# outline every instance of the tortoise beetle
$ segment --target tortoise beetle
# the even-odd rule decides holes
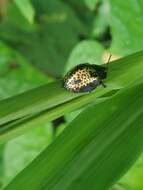
[[[90,64],[86,63],[84,64],[80,64],[76,66],[67,73],[64,78],[64,87],[68,90],[75,93],[92,92],[97,86],[102,85],[104,88],[105,86],[102,80],[106,78],[107,76],[107,67],[105,67],[98,65]]]

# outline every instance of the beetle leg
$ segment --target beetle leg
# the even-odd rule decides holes
[[[105,89],[106,87],[106,86],[101,79],[100,83]]]

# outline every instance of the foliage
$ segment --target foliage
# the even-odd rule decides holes
[[[143,12],[142,14],[143,0],[134,1],[132,0],[121,1],[113,0],[54,0],[21,0],[7,1],[5,0],[0,3],[0,83],[0,135],[1,139],[0,154],[0,186],[7,190],[25,189],[38,190],[46,189],[51,190],[90,189],[135,190],[143,190],[143,185],[142,180],[143,158],[141,155],[143,148],[142,110],[143,78],[142,70],[143,68],[143,47],[142,35],[143,35],[142,23]],[[68,92],[63,88],[62,77],[69,69],[78,64],[86,62],[93,64],[103,64],[103,57],[106,58],[106,52],[112,54],[112,58],[118,59],[109,63],[108,70],[108,78],[105,80],[106,88],[99,87],[93,92],[89,94],[75,94]],[[64,115],[65,121],[55,120]],[[58,122],[58,126],[54,123]]]

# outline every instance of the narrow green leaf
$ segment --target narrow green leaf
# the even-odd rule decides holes
[[[59,81],[42,86],[11,98],[0,101],[0,133],[1,135],[5,134],[9,131],[20,127],[20,125],[13,127],[10,122],[19,123],[18,119],[20,119],[20,122],[26,119],[35,116],[35,115],[44,113],[43,118],[44,123],[47,116],[47,121],[48,121],[66,113],[72,111],[81,107],[82,106],[94,101],[98,98],[104,95],[105,97],[108,92],[110,92],[115,89],[118,89],[126,87],[130,85],[134,85],[143,81],[143,72],[139,72],[143,69],[143,52],[139,52],[119,60],[110,63],[109,67],[107,80],[105,82],[107,88],[98,87],[95,92],[88,94],[74,94],[67,91],[63,88],[63,84]],[[42,122],[42,118],[38,118],[39,121]],[[35,124],[38,125],[38,123]]]
[[[15,120],[7,124],[0,126],[0,132],[1,142],[4,141],[5,141],[16,136],[18,136],[18,134],[23,134],[23,133],[26,129],[35,127],[36,126],[41,126],[49,121],[53,120],[58,117],[62,116],[62,115],[71,112],[69,111],[73,111],[78,108],[83,108],[83,106],[87,105],[92,102],[90,101],[95,101],[95,96],[93,93],[91,97],[90,95],[90,100],[88,96],[83,96],[83,97],[79,99],[80,98],[73,99],[72,102],[70,101],[64,104],[62,104],[56,107],[40,113],[31,117],[26,117]],[[96,100],[96,104],[108,98],[105,97],[103,97]]]
[[[5,189],[6,190],[24,189],[39,190],[45,189],[46,190],[71,190],[73,189],[78,190],[97,189],[104,190],[109,188],[125,173],[138,157],[141,153],[143,149],[143,129],[142,125],[143,119],[143,100],[142,96],[143,92],[143,84],[141,84],[125,90],[123,90],[113,98],[95,106],[90,107],[79,115],[50,146],[13,180]]]
[[[34,114],[44,110],[47,109],[48,109],[69,100],[76,96],[75,94],[71,94],[71,96],[69,96],[69,93],[65,91],[62,87],[62,86],[61,82],[55,82],[47,85],[44,85],[35,89],[25,92],[12,98],[5,99],[1,101],[0,102],[0,119],[0,125],[4,124],[12,120],[15,120],[22,117],[29,116],[30,114]]]

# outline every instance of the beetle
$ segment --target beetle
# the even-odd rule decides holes
[[[107,67],[93,64],[85,63],[84,64],[80,64],[76,66],[67,73],[64,78],[64,87],[68,90],[75,93],[91,92],[92,91],[97,87],[100,85],[101,85],[104,87],[106,87],[104,83],[103,82],[104,78],[105,80],[107,76]],[[110,57],[111,59],[111,54],[110,56],[107,63],[109,63]]]
[[[107,76],[107,67],[105,67],[97,65],[93,65],[86,63],[84,64],[80,64],[76,66],[65,75],[64,80],[64,87],[68,90],[75,93],[90,92],[94,90],[97,86],[102,85],[104,88],[105,86],[102,80],[106,78]]]

